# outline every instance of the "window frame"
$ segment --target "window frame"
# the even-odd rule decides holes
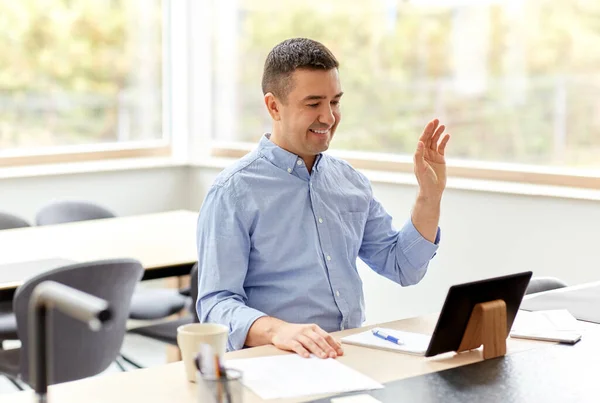
[[[572,168],[563,168],[547,166],[536,166],[508,163],[495,163],[491,162],[448,159],[447,164],[447,173],[449,177],[490,181],[511,182],[538,185],[569,187],[596,190],[600,190],[600,172],[595,170],[580,170]],[[412,156],[394,154],[370,153],[332,149],[326,153],[344,160],[351,164],[355,169],[396,173],[412,173],[414,169]],[[240,158],[255,148],[254,144],[241,142],[213,142],[211,149],[211,156],[215,158],[224,158],[235,159]]]
[[[180,144],[180,135],[177,140],[173,139],[173,120],[182,115],[175,112],[175,107],[180,108],[179,104],[175,105],[170,101],[174,99],[172,65],[183,64],[183,70],[187,71],[186,59],[171,50],[174,43],[180,44],[183,39],[187,47],[187,39],[182,37],[182,29],[174,30],[178,25],[187,28],[187,15],[188,0],[181,2],[169,0],[162,0],[163,8],[162,13],[163,17],[162,48],[163,53],[162,64],[162,138],[153,140],[101,143],[92,143],[76,145],[53,146],[34,148],[13,148],[0,151],[0,168],[67,163],[85,162],[120,159],[170,157],[174,154],[174,143]]]

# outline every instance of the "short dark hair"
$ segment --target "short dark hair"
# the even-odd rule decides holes
[[[331,51],[321,43],[307,38],[292,38],[284,41],[275,46],[269,53],[265,62],[262,80],[262,86],[263,94],[270,92],[280,99],[285,100],[293,88],[293,84],[291,76],[296,69],[329,70],[339,67],[339,63]]]

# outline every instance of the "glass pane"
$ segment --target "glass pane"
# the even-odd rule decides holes
[[[217,32],[215,36],[215,110],[230,117],[216,116],[216,138],[226,140],[255,141],[272,126],[263,104],[260,83],[265,56],[272,47],[286,38],[304,36],[321,41],[332,50],[340,62],[340,78],[345,94],[342,103],[342,120],[332,144],[333,148],[391,153],[411,154],[424,125],[433,117],[439,117],[448,127],[453,136],[449,152],[451,156],[466,159],[550,165],[600,166],[600,51],[600,3],[596,0],[515,0],[511,1],[425,0],[322,0],[314,1],[278,0],[236,0],[216,3]]]
[[[0,149],[25,148],[159,139],[163,136],[162,123],[162,2],[158,0],[21,0],[0,2]]]

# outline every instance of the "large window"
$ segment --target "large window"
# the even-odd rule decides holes
[[[147,144],[165,137],[163,113],[163,5],[161,0],[19,0],[0,2],[0,150],[20,153],[35,150],[42,151],[61,146],[103,145],[118,143],[124,146],[134,143]]]
[[[413,152],[417,137],[428,120],[439,116],[453,135],[450,156],[464,160],[513,163],[560,167],[600,168],[600,3],[596,0],[411,0],[237,0],[212,1],[215,15],[214,40],[214,137],[221,141],[254,142],[271,126],[263,104],[260,83],[263,64],[268,51],[276,44],[289,37],[304,36],[321,41],[333,51],[341,63],[340,74],[344,96],[342,103],[342,122],[332,145],[336,149],[408,155]]]

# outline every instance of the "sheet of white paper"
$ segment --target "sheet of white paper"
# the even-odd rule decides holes
[[[359,394],[361,395],[356,395],[338,398],[332,398],[330,402],[333,403],[381,403],[381,401],[376,399],[373,397],[369,395],[363,394]]]
[[[552,324],[556,330],[579,330],[579,323],[575,317],[566,309],[560,310],[554,310],[540,311]]]
[[[532,312],[520,310],[517,315],[513,324],[511,331],[540,333],[546,331],[574,331],[580,329],[579,322],[565,309],[560,310],[536,311]]]
[[[318,394],[350,392],[354,391],[379,389],[384,387],[370,378],[346,366],[334,359],[322,359],[312,356],[307,359],[294,354],[288,355],[230,360],[226,361],[226,367],[238,369],[243,372],[243,384],[263,399],[288,398]]]
[[[344,343],[379,349],[394,351],[418,355],[424,355],[429,345],[431,337],[430,335],[384,328],[373,328],[379,329],[385,333],[398,338],[403,344],[399,345],[377,337],[370,330],[344,337],[340,340]]]

